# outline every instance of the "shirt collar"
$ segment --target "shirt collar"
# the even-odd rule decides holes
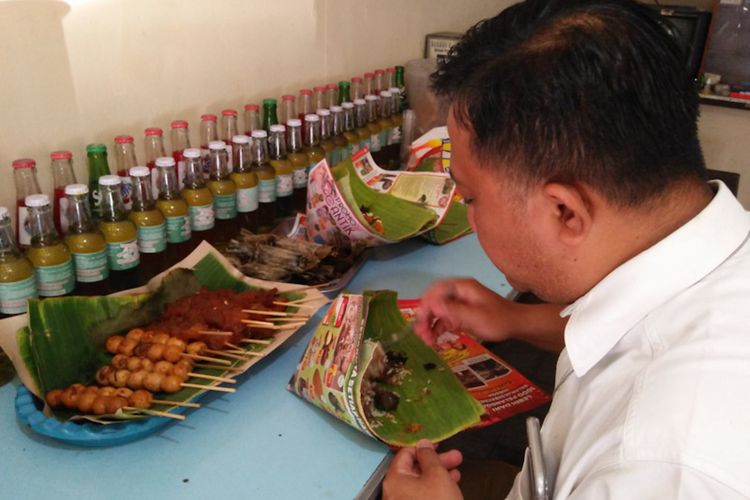
[[[584,295],[561,312],[561,317],[570,316],[565,331],[565,343],[572,366],[578,377],[583,376],[609,352],[625,334],[651,311],[700,280],[726,260],[746,239],[750,230],[750,216],[722,182],[711,182],[718,190],[711,202],[694,218],[659,242],[615,269]]]

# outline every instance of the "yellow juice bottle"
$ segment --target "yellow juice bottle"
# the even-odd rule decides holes
[[[192,232],[202,239],[212,240],[210,231],[215,227],[215,219],[213,201],[213,197],[203,178],[203,166],[200,149],[190,148],[183,151],[185,162],[185,172],[184,187],[181,194],[188,206]]]
[[[371,151],[371,133],[368,127],[367,116],[367,110],[366,101],[363,99],[355,99],[354,103],[355,109],[355,124],[356,128],[355,131],[359,139],[359,149],[366,147]]]
[[[110,282],[112,289],[121,290],[140,286],[144,281],[139,274],[140,254],[138,247],[138,232],[135,225],[127,216],[121,195],[121,181],[119,176],[106,175],[99,178],[99,183],[101,195],[101,219],[99,223],[99,228],[103,235],[107,245],[107,259],[110,271]]]
[[[250,139],[246,134],[233,137],[234,167],[230,177],[236,186],[237,216],[240,226],[253,232],[258,232],[259,216],[259,183],[257,175],[253,170],[251,154]]]
[[[166,222],[164,216],[156,207],[153,197],[151,174],[149,167],[136,166],[129,169],[132,189],[132,209],[128,217],[136,226],[138,237],[138,246],[140,257],[140,271],[143,279],[148,280],[168,267]]]
[[[294,213],[293,194],[294,189],[293,180],[294,167],[292,163],[288,158],[286,153],[285,138],[286,129],[284,125],[278,124],[270,126],[270,135],[268,140],[270,163],[275,172],[276,192],[276,208],[278,217],[286,217],[290,216]]]
[[[289,119],[287,122],[287,131],[288,151],[287,158],[291,162],[293,171],[292,175],[293,187],[293,206],[295,211],[305,213],[307,200],[306,198],[307,188],[307,169],[309,161],[307,154],[303,151],[301,121],[298,119]]]
[[[351,102],[342,102],[343,114],[343,134],[347,142],[346,150],[342,156],[342,160],[349,159],[360,147],[360,137],[356,131],[355,120],[355,113],[354,104]]]
[[[33,267],[29,260],[21,254],[16,244],[8,209],[0,206],[0,315],[7,316],[25,313],[28,299],[37,297],[37,293]]]
[[[237,210],[236,195],[236,186],[230,177],[230,173],[227,162],[227,154],[225,144],[221,141],[212,141],[209,145],[209,157],[208,161],[209,177],[207,186],[213,197],[216,230],[214,234],[214,243],[221,246],[235,235],[239,229],[236,225]]]
[[[381,127],[378,122],[378,114],[377,103],[378,99],[375,95],[369,94],[365,98],[367,109],[367,128],[370,134],[370,152],[377,153],[382,149],[381,138]]]

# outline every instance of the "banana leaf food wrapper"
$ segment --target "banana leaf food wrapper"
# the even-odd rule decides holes
[[[361,294],[344,293],[338,296],[317,328],[289,384],[289,389],[301,397],[359,430],[394,447],[410,446],[425,438],[435,442],[445,439],[464,429],[479,423],[484,410],[481,404],[469,394],[442,359],[411,332],[393,337],[394,332],[406,331],[407,325],[398,307],[396,292],[378,291]]]

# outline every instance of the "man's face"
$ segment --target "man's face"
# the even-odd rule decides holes
[[[448,130],[452,141],[451,174],[456,182],[458,190],[467,202],[469,222],[476,233],[485,252],[496,267],[500,269],[514,288],[521,291],[532,291],[538,296],[547,300],[554,300],[559,296],[558,287],[560,280],[545,238],[545,224],[539,224],[547,216],[535,206],[534,198],[541,196],[540,189],[531,188],[527,193],[520,186],[511,185],[497,166],[481,165],[472,149],[472,132],[456,121],[451,113],[448,120]]]

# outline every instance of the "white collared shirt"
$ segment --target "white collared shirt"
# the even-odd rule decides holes
[[[750,498],[750,216],[722,183],[714,183],[719,189],[710,204],[689,222],[652,247],[617,268],[561,314],[571,316],[565,330],[565,347],[558,360],[555,395],[541,431],[544,457],[555,499],[665,499],[669,498],[722,499]],[[508,498],[523,498],[526,463]]]

